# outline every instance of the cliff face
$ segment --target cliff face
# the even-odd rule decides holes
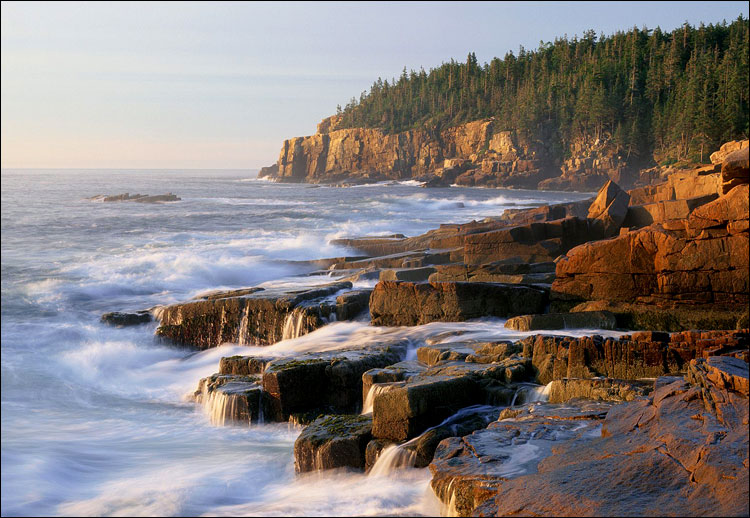
[[[433,133],[423,129],[411,130],[395,134],[386,134],[378,129],[357,128],[337,129],[338,118],[334,116],[322,120],[315,135],[285,140],[276,165],[261,170],[261,176],[266,176],[285,182],[326,183],[344,181],[364,182],[385,180],[420,179],[432,186],[451,185],[532,188],[572,190],[595,190],[611,179],[626,185],[632,182],[626,162],[614,153],[606,141],[576,143],[578,155],[564,162],[555,159],[547,142],[525,140],[515,132],[501,131],[493,119],[478,120]]]

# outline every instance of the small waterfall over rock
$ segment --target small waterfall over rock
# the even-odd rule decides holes
[[[396,385],[386,384],[372,384],[366,396],[363,406],[362,414],[372,413],[373,411],[374,400],[377,395],[387,392],[397,387]]]
[[[450,481],[448,486],[447,491],[450,495],[450,497],[447,504],[441,501],[441,516],[450,517],[457,517],[460,515],[457,509],[456,502],[456,491],[452,488],[455,478]]]
[[[250,304],[246,303],[243,312],[238,328],[236,341],[238,345],[250,345],[248,328],[250,309]]]
[[[500,411],[498,407],[485,405],[473,405],[462,409],[447,418],[440,423],[427,429],[419,435],[400,445],[391,445],[383,449],[369,473],[369,476],[386,476],[399,469],[417,467],[419,443],[425,435],[437,428],[449,426],[453,433],[458,433],[460,424],[464,419],[475,417],[481,417],[485,426],[498,417]],[[389,385],[382,385],[382,387],[389,387]],[[379,386],[375,384],[373,388]]]
[[[297,338],[303,334],[307,334],[303,330],[304,320],[307,315],[304,309],[299,307],[295,307],[286,315],[282,331],[282,340],[292,339]]]
[[[232,424],[249,425],[253,422],[263,423],[263,390],[254,378],[243,376],[221,375],[216,375],[200,380],[198,388],[194,395],[195,400],[202,405],[204,411],[213,425],[222,426]]]
[[[216,343],[220,345],[223,341],[223,334],[227,321],[226,309],[223,305],[222,308],[220,320],[220,324],[217,329],[217,334]]]
[[[510,405],[511,407],[522,404],[534,402],[544,402],[549,400],[552,381],[546,385],[542,385],[522,384],[516,391]]]
[[[415,440],[413,439],[402,445],[391,445],[387,447],[381,452],[369,473],[368,476],[373,477],[384,476],[388,476],[398,469],[409,468],[415,466],[417,452],[404,446],[409,445]]]

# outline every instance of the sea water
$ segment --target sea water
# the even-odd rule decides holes
[[[292,286],[332,281],[325,275],[296,277],[311,269],[291,261],[350,255],[356,251],[329,245],[331,238],[398,233],[416,235],[444,223],[459,223],[502,214],[503,210],[584,199],[591,194],[460,188],[423,189],[409,182],[343,188],[258,181],[249,171],[2,170],[2,515],[431,515],[440,511],[429,489],[429,470],[405,469],[380,478],[340,471],[295,476],[292,447],[300,429],[272,423],[248,427],[212,425],[208,416],[189,398],[199,379],[217,371],[221,356],[272,352],[276,355],[349,347],[391,338],[406,338],[416,347],[427,337],[460,327],[474,338],[519,338],[525,334],[504,330],[501,320],[489,319],[457,324],[436,323],[412,328],[377,328],[364,321],[334,323],[309,334],[265,348],[230,344],[202,352],[160,344],[154,337],[156,323],[118,329],[98,322],[104,312],[139,310],[187,299],[209,290],[280,284]],[[157,194],[173,192],[183,200],[169,203],[97,202],[85,199],[100,194],[126,193]]]

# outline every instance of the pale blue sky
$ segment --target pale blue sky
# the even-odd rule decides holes
[[[561,35],[579,35],[589,28],[607,34],[636,26],[671,30],[685,23],[715,23],[748,15],[748,2],[515,2],[257,3],[46,3],[2,2],[2,167],[152,168],[255,168],[275,162],[284,139],[314,133],[317,122],[368,88],[377,77],[398,77],[403,67],[429,69],[453,58],[461,61],[473,50],[481,63],[524,46],[530,50]]]

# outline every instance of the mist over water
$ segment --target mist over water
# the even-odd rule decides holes
[[[199,406],[185,398],[196,388],[198,380],[217,371],[220,357],[258,352],[278,355],[345,347],[392,337],[409,338],[415,347],[427,337],[459,326],[475,337],[520,337],[524,333],[506,331],[498,320],[401,328],[375,328],[364,322],[338,322],[302,337],[261,348],[230,344],[200,353],[155,342],[155,324],[119,329],[100,324],[99,317],[109,311],[138,310],[186,299],[208,290],[259,285],[329,282],[329,276],[293,277],[310,271],[289,261],[348,255],[354,251],[327,244],[336,237],[393,233],[416,235],[444,223],[459,223],[501,214],[504,210],[587,198],[582,194],[459,188],[422,189],[409,182],[351,188],[278,184],[254,180],[247,171],[26,171],[2,170],[2,514],[132,515],[270,515],[435,514],[437,505],[428,488],[428,470],[409,470],[376,480],[361,474],[340,472],[294,477],[292,446],[300,431],[279,423],[248,427],[214,427]],[[85,197],[126,192],[156,195],[173,191],[183,201],[161,204],[91,202]]]

